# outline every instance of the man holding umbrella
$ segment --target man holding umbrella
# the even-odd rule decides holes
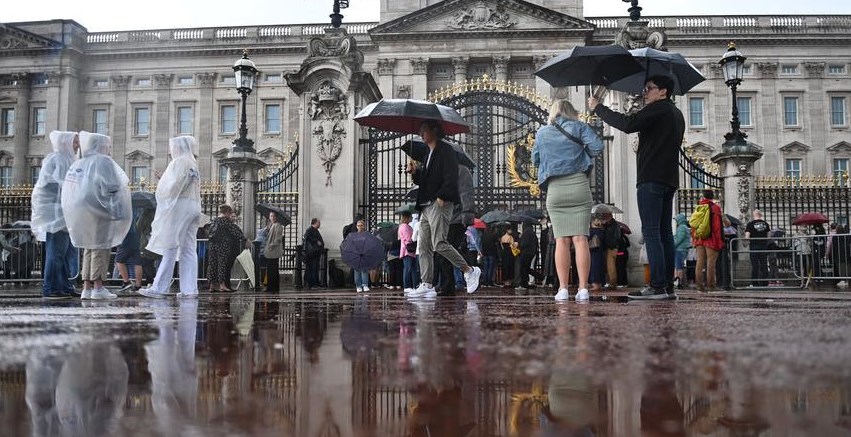
[[[588,107],[605,122],[617,129],[627,133],[639,132],[639,145],[637,153],[637,192],[639,213],[651,271],[651,283],[642,290],[628,293],[630,298],[655,300],[673,298],[674,248],[671,225],[673,197],[678,187],[678,154],[686,127],[683,115],[670,98],[675,88],[675,81],[667,76],[655,75],[647,78],[643,91],[645,108],[632,115],[619,114],[604,106],[594,97],[588,98]]]
[[[447,237],[455,203],[460,202],[458,186],[458,162],[456,154],[452,147],[440,141],[444,135],[442,127],[438,121],[426,120],[421,124],[420,135],[429,148],[429,152],[423,166],[419,167],[414,162],[409,162],[407,170],[412,176],[413,181],[420,187],[417,195],[416,208],[422,212],[418,245],[421,255],[419,259],[422,275],[422,282],[418,288],[409,294],[409,297],[436,297],[436,292],[433,285],[434,269],[433,251],[445,257],[452,265],[459,268],[463,271],[468,293],[473,293],[478,289],[481,270],[477,267],[470,267],[464,259],[452,245],[447,242]]]

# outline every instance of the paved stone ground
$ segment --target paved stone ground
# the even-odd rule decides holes
[[[699,294],[685,291],[673,302],[628,302],[622,291],[598,296],[589,304],[554,303],[550,295],[515,296],[494,288],[468,296],[412,301],[385,290],[361,295],[344,291],[286,292],[276,296],[242,293],[232,295],[204,294],[197,301],[157,300],[126,296],[109,302],[43,301],[35,289],[4,288],[0,294],[0,435],[205,435],[364,436],[660,436],[691,435],[839,436],[851,434],[851,293],[774,291]]]

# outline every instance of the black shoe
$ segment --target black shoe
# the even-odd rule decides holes
[[[675,291],[675,288],[674,283],[670,283],[666,285],[665,291],[668,296],[668,299],[672,300],[676,300],[677,298]]]
[[[668,294],[665,289],[650,286],[646,286],[642,290],[629,292],[627,296],[631,299],[642,300],[666,300],[670,298]]]
[[[46,300],[63,300],[70,299],[73,297],[69,294],[61,293],[49,293],[47,294],[43,294],[43,298]]]
[[[126,292],[131,290],[135,291],[134,288],[135,288],[131,282],[126,282],[122,284],[122,286],[116,291],[121,292]]]

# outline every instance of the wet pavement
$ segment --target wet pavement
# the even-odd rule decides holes
[[[203,295],[198,301],[156,300],[128,297],[106,302],[49,301],[8,291],[0,300],[0,436],[44,435],[367,436],[851,436],[851,293],[726,293],[703,295],[683,292],[676,302],[628,302],[618,293],[584,304],[556,304],[547,296],[514,296],[490,289],[471,296],[412,302],[391,293],[287,293],[280,295]]]

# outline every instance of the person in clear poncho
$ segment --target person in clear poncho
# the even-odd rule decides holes
[[[73,297],[74,288],[71,282],[70,257],[76,256],[76,249],[72,246],[61,204],[61,191],[67,172],[76,159],[75,152],[79,145],[77,132],[52,131],[49,136],[53,151],[44,158],[38,179],[33,189],[31,201],[32,209],[31,224],[32,230],[38,240],[45,243],[45,259],[43,289],[43,297],[50,299]]]
[[[111,140],[108,136],[81,131],[79,135],[82,157],[71,165],[62,187],[61,202],[72,245],[84,249],[82,273],[84,284],[82,299],[106,299],[117,297],[103,286],[103,281],[108,278],[108,268],[111,248],[120,244],[131,226],[132,212],[128,177],[111,157]]]
[[[179,261],[180,292],[177,297],[196,297],[198,292],[197,284],[198,268],[196,247],[197,243],[197,231],[202,220],[200,189],[200,180],[197,163],[194,156],[195,138],[190,136],[173,137],[169,142],[169,149],[172,159],[159,181],[156,193],[157,208],[147,249],[162,256],[156,276],[150,287],[138,292],[146,297],[163,298],[168,290],[173,274],[175,261]]]

